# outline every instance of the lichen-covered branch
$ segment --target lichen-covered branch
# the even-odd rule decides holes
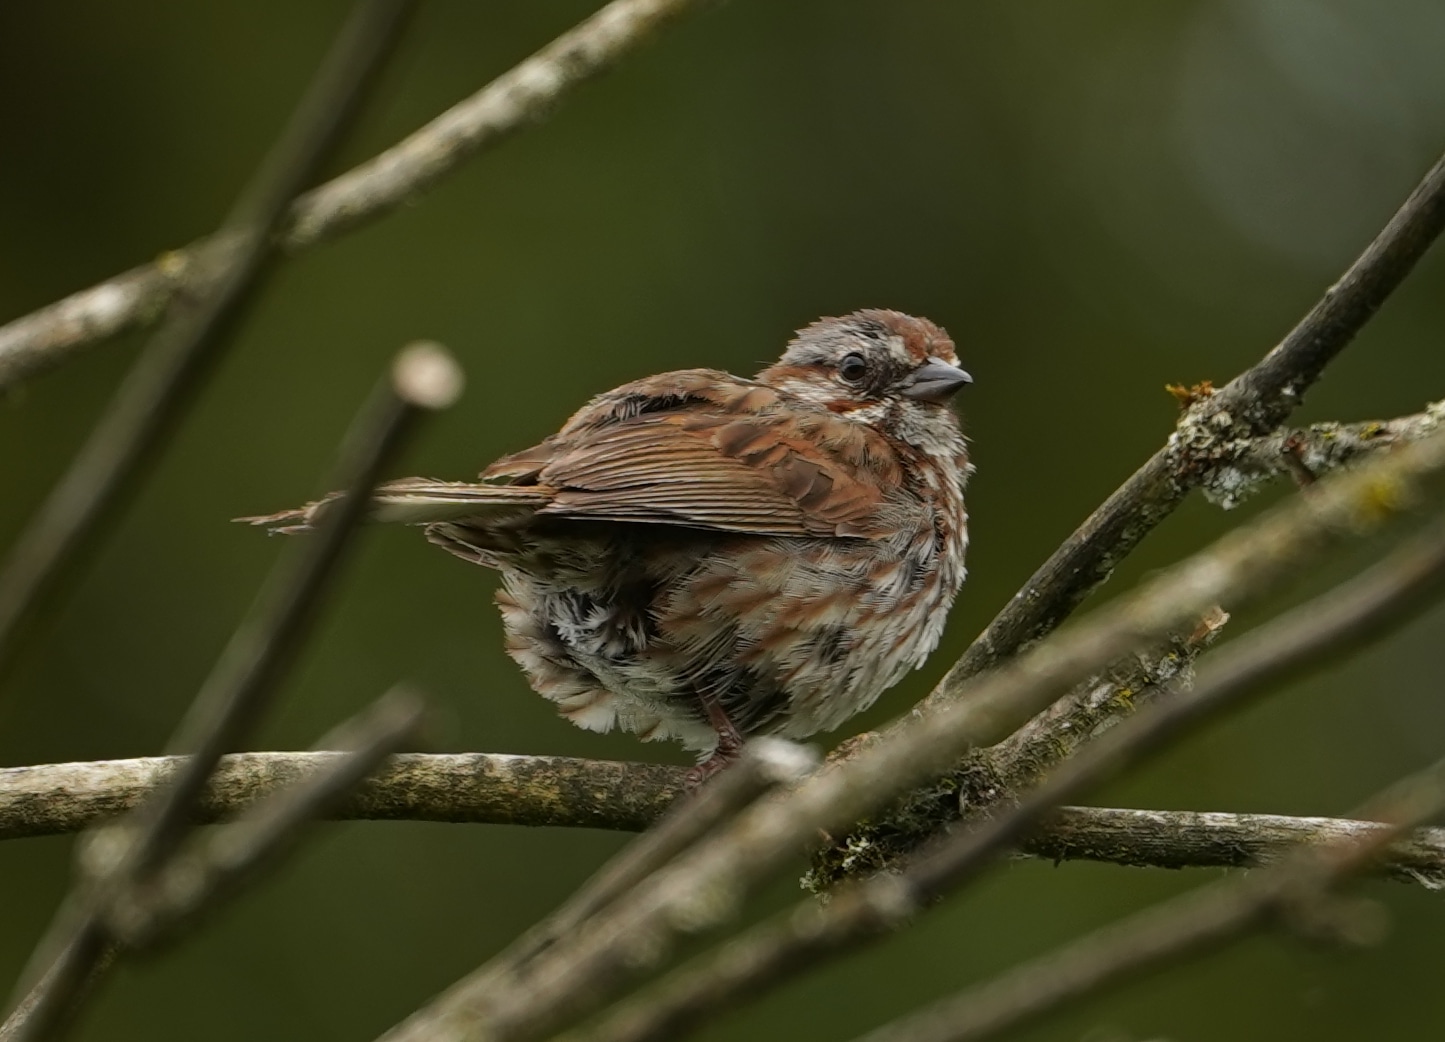
[[[1230,617],[1216,606],[1191,626],[1157,646],[1128,657],[1070,692],[1002,741],[983,751],[992,774],[1012,793],[1036,784],[1053,768],[1076,753],[1079,748],[1157,697],[1166,697],[1172,689],[1192,682],[1196,659],[1213,644]]]
[[[1332,889],[1373,862],[1404,826],[1416,825],[1438,815],[1445,806],[1445,761],[1437,764],[1397,784],[1370,804],[1371,813],[1391,823],[1314,847],[1296,848],[1283,862],[1265,871],[1199,889],[1112,924],[858,1038],[855,1042],[978,1042],[1034,1021],[1066,1004],[1210,950],[1271,923],[1339,941],[1358,943],[1378,937],[1369,917],[1359,917],[1359,906],[1335,896]]]
[[[572,89],[611,68],[673,19],[702,6],[706,0],[616,0],[483,88],[389,149],[297,199],[280,241],[288,252],[308,248],[387,214],[440,181],[469,159],[499,143],[514,132],[545,117]],[[155,320],[177,292],[204,271],[214,270],[225,246],[211,238],[168,254],[0,327],[0,392],[66,360],[82,349]]]
[[[845,878],[886,870],[959,821],[984,816],[1009,804],[1095,737],[1193,675],[1194,660],[1211,643],[1229,617],[1215,610],[1180,634],[1144,652],[1132,654],[1077,687],[1006,738],[990,747],[972,750],[959,764],[931,783],[909,793],[884,815],[860,824],[837,843],[815,852],[813,868],[803,877],[804,887],[819,893],[828,890]],[[851,741],[840,752],[843,757],[878,735],[867,735]]]
[[[1379,823],[1349,819],[1256,814],[1079,807],[1063,807],[1052,814],[1047,822],[1021,845],[1025,854],[1057,862],[1080,859],[1143,867],[1183,868],[1206,867],[1245,868],[1275,863],[1295,845],[1335,843],[1368,835],[1385,827]],[[1398,881],[1415,883],[1432,890],[1445,889],[1445,828],[1421,828],[1389,845],[1378,866],[1379,871]]]
[[[1326,422],[1299,429],[1281,428],[1267,435],[1237,439],[1215,439],[1208,450],[1214,462],[1200,480],[1200,489],[1207,500],[1227,510],[1235,507],[1273,480],[1286,475],[1306,484],[1329,471],[1376,452],[1432,434],[1445,423],[1445,401],[1430,403],[1422,412],[1386,420],[1351,423]]]

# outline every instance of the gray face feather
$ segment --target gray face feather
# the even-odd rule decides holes
[[[779,368],[795,367],[830,376],[838,396],[867,404],[900,395],[934,404],[946,402],[959,389],[973,379],[958,366],[952,343],[940,329],[893,313],[864,311],[841,319],[821,321],[801,331],[780,359]],[[803,396],[818,400],[821,391]]]

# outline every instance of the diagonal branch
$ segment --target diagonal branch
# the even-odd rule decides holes
[[[1192,690],[1158,701],[1092,742],[1008,806],[943,836],[896,872],[882,872],[837,888],[826,907],[806,901],[733,939],[729,944],[663,979],[647,993],[618,1007],[590,1037],[596,1042],[657,1042],[675,1039],[707,1015],[744,997],[775,988],[797,973],[844,954],[904,926],[918,910],[975,878],[999,855],[1028,836],[1060,803],[1113,776],[1147,755],[1155,754],[1190,727],[1274,686],[1298,668],[1314,667],[1382,635],[1428,605],[1445,582],[1445,517],[1423,534],[1338,589],[1268,623],[1221,651]],[[1022,657],[1030,659],[1067,636],[1064,630]]]
[[[1283,340],[1258,363],[1216,393],[1204,397],[1186,412],[1175,433],[1066,540],[1007,604],[918,708],[929,712],[954,699],[968,679],[1000,662],[1060,624],[1194,487],[1204,484],[1256,438],[1271,434],[1302,400],[1302,395],[1404,279],[1445,227],[1445,159],[1443,155],[1357,260]]]
[[[863,1036],[856,1042],[974,1042],[1034,1021],[1070,1002],[1217,947],[1272,922],[1349,941],[1363,932],[1357,907],[1332,896],[1331,889],[1372,863],[1386,843],[1403,828],[1436,817],[1445,809],[1445,764],[1445,760],[1397,784],[1372,802],[1367,814],[1392,822],[1365,834],[1344,837],[1323,847],[1296,849],[1283,863],[1265,872],[1199,889],[1115,923]]]
[[[296,197],[317,175],[349,130],[413,11],[411,0],[370,4],[348,24],[216,237],[228,245],[199,294],[169,309],[162,324],[115,393],[74,459],[9,551],[0,570],[0,675],[17,652],[26,629],[57,591],[66,575],[75,573],[114,521],[117,511],[197,397],[233,339],[233,334],[278,261],[272,238]]]
[[[376,220],[417,197],[473,157],[497,145],[518,130],[539,121],[579,85],[608,70],[674,19],[703,5],[704,0],[616,0],[396,145],[296,200],[279,242],[287,253],[306,249]],[[65,361],[84,348],[154,321],[172,298],[205,271],[212,270],[226,251],[223,241],[212,238],[175,251],[0,327],[0,392]]]
[[[975,749],[938,779],[906,795],[885,814],[858,824],[843,839],[813,852],[813,867],[801,878],[804,888],[820,895],[845,880],[896,868],[897,863],[961,820],[977,820],[1008,806],[1092,742],[1138,710],[1190,684],[1198,656],[1210,645],[1229,618],[1222,610],[1210,613],[1195,625],[1144,652],[1129,656],[1080,684],[1006,738],[986,748]],[[851,755],[849,749],[878,738],[877,734],[861,736],[842,747],[841,756]]]
[[[239,743],[256,722],[308,634],[324,594],[365,514],[378,475],[423,413],[447,407],[461,391],[461,371],[440,346],[419,342],[400,352],[389,377],[364,406],[343,442],[337,476],[346,493],[314,539],[281,562],[212,668],[180,726],[173,744],[188,750],[165,783],[120,822],[109,826],[85,845],[82,873],[35,951],[0,1036],[6,1042],[37,1042],[58,1037],[73,1021],[124,939],[111,913],[128,904],[137,909],[134,925],[151,922],[151,917],[127,898],[164,876],[195,827],[193,808],[222,754]],[[406,0],[359,0],[346,29],[370,25]],[[348,779],[365,759],[352,754],[335,767]],[[217,891],[194,894],[177,914],[190,914]],[[355,46],[355,32],[343,32],[336,56],[344,59]],[[400,740],[399,729],[387,726],[382,741]],[[278,841],[287,837],[289,825],[269,832]],[[210,884],[220,884],[229,874],[211,874]]]
[[[107,929],[124,949],[151,947],[175,935],[297,844],[313,824],[356,789],[385,760],[413,736],[423,717],[423,703],[419,695],[397,687],[328,737],[329,743],[346,750],[305,779],[247,807],[235,821],[191,841],[153,874],[119,891],[104,913]]]
[[[859,825],[834,847],[819,852],[805,882],[811,889],[827,889],[843,877],[886,868],[962,817],[978,815],[1024,791],[1111,724],[1132,715],[1136,707],[1188,679],[1194,659],[1228,617],[1218,610],[1187,627],[1166,645],[1122,662],[1086,683],[993,748],[975,751],[940,780],[907,796],[887,814]],[[1300,430],[1282,429],[1262,436],[1237,439],[1229,448],[1230,464],[1214,469],[1202,487],[1205,495],[1230,508],[1281,474],[1312,482],[1332,470],[1357,463],[1374,454],[1427,438],[1439,430],[1445,417],[1445,403],[1433,403],[1420,412],[1387,420],[1356,423],[1322,423]]]

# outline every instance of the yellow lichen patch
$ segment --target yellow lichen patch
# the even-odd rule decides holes
[[[1366,483],[1356,504],[1364,523],[1369,524],[1377,523],[1400,512],[1408,506],[1415,498],[1409,488],[1402,483],[1383,477]]]
[[[183,275],[189,265],[189,258],[185,252],[180,250],[169,250],[159,255],[155,263],[160,272],[168,278],[176,278]]]
[[[1165,390],[1174,397],[1181,410],[1185,410],[1199,401],[1212,396],[1216,392],[1211,380],[1205,380],[1190,386],[1170,383],[1165,385]]]

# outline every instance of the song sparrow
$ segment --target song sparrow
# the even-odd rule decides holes
[[[749,380],[706,368],[650,376],[598,396],[539,445],[494,462],[475,484],[405,478],[379,488],[376,517],[424,526],[426,538],[457,556],[500,571],[503,585],[497,593],[509,651],[537,690],[577,726],[602,732],[617,726],[646,740],[674,738],[702,755],[690,778],[695,785],[738,756],[745,736],[766,733],[799,739],[837,726],[867,706],[933,651],[962,580],[967,537],[962,485],[972,467],[949,400],[967,382],[948,335],[930,321],[887,310],[865,310],[840,318],[825,318],[801,330],[778,362]],[[326,499],[296,510],[245,520],[287,533],[309,528]]]

